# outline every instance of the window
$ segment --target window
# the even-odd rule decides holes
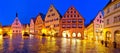
[[[73,15],[70,16],[73,17]]]
[[[50,17],[50,15],[46,16],[49,17]]]
[[[118,22],[117,21],[117,17],[114,17],[114,23]]]
[[[114,16],[114,23],[120,22],[120,16],[116,16],[115,18]]]
[[[63,17],[66,18],[66,16]]]
[[[79,15],[78,16],[79,18]]]
[[[72,7],[71,10],[73,9]]]
[[[50,21],[45,21],[47,23]]]
[[[46,28],[49,28],[49,26],[46,26]]]
[[[107,19],[107,26],[109,23],[109,19]]]
[[[67,26],[64,24],[63,23],[62,28],[65,28]]]
[[[60,24],[55,24],[54,27],[58,27],[59,25]]]
[[[50,9],[50,12],[54,11],[52,10],[54,9]]]
[[[15,31],[18,32],[18,30]]]
[[[73,12],[76,13],[76,11]]]
[[[73,18],[72,23],[76,23],[78,21],[74,19]]]
[[[115,10],[117,8],[117,4],[115,4],[114,7]]]
[[[72,21],[70,19],[66,21],[69,23]]]
[[[102,18],[101,14],[100,17],[101,18]]]
[[[78,28],[82,28],[82,25],[80,24],[79,23]]]
[[[69,25],[68,23],[67,28],[70,28],[70,24]]]
[[[118,7],[120,7],[120,3],[118,3]]]
[[[49,21],[52,22],[54,20],[52,19]]]
[[[100,23],[102,23],[102,20],[100,20]]]
[[[99,22],[99,19],[97,19],[97,22]]]
[[[120,21],[120,16],[118,17],[119,19],[119,23]]]
[[[69,15],[66,16],[69,17]]]
[[[76,15],[73,16],[76,17]]]
[[[52,16],[55,16],[55,13],[53,13]]]
[[[109,7],[107,10],[107,13],[111,12],[110,11]]]
[[[54,21],[57,21],[58,19],[59,18],[55,18]]]
[[[81,23],[82,23],[82,19],[79,19],[78,22]]]
[[[76,24],[72,24],[72,28],[76,28]]]
[[[66,21],[67,20],[62,20],[62,23],[65,23]]]
[[[73,11],[70,12],[73,13]]]
[[[14,33],[14,30],[13,31]]]
[[[18,25],[17,21],[16,24],[17,25]]]
[[[69,11],[66,12],[69,13]]]

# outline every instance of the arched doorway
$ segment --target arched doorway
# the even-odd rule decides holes
[[[72,37],[76,37],[76,33],[72,33]]]
[[[81,37],[81,33],[79,33],[78,32],[77,37]]]
[[[107,42],[110,42],[111,40],[111,36],[112,36],[111,32],[107,31],[106,34],[106,38],[105,38]]]
[[[71,37],[69,31],[65,30],[67,31],[63,31],[62,34],[63,37]]]
[[[63,31],[62,34],[63,37],[67,37],[67,35],[66,31]]]
[[[115,42],[118,44],[120,44],[120,30],[116,30],[114,33],[115,36],[114,37]]]

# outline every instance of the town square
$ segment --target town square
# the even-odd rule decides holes
[[[1,1],[0,12],[0,53],[120,53],[120,0],[104,0],[93,2],[92,0],[87,2],[83,1],[80,0],[80,1],[75,0],[74,2],[70,1],[67,4],[64,0],[61,4],[59,0],[57,1],[47,0],[49,1],[41,1],[37,0],[35,1],[7,1],[8,4],[2,4],[6,1]],[[81,4],[79,3],[84,2]],[[62,9],[61,7],[62,5]]]

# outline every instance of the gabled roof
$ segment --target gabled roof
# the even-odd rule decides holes
[[[32,17],[31,20],[33,20],[34,24],[36,20],[36,19],[37,18]]]
[[[93,24],[94,19],[95,20],[99,13],[101,13],[103,16],[103,13],[102,10],[99,11],[98,12],[94,18],[90,21],[90,23],[85,26],[88,27],[92,22]]]
[[[62,17],[58,10],[55,8],[53,4],[51,4],[46,14],[45,18],[46,20],[46,15],[47,17],[48,13],[51,13],[49,11],[52,7],[55,11],[56,12],[58,13],[60,18]]]
[[[72,4],[67,10],[63,16],[64,16],[68,13],[67,12],[71,10],[71,8],[74,8],[75,10],[82,18],[82,19],[86,20],[84,18],[79,12]]]

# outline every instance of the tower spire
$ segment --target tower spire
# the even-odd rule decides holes
[[[18,13],[16,11],[16,17],[18,17]]]

